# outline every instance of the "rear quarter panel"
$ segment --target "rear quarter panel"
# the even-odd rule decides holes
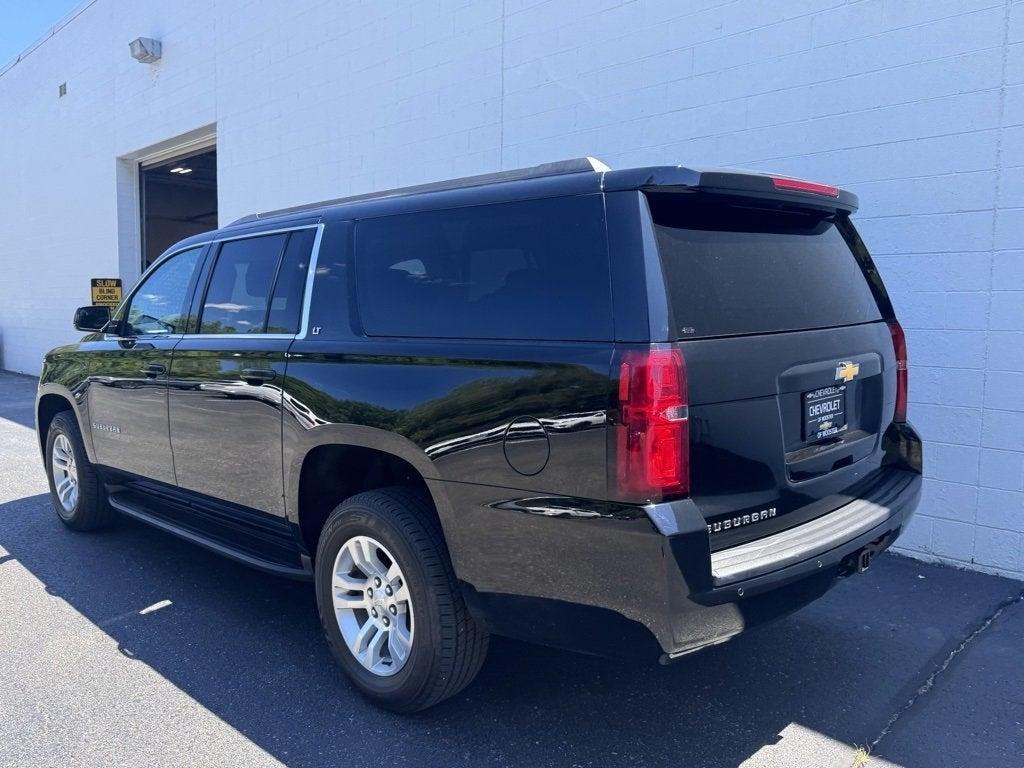
[[[284,388],[286,402],[283,432],[286,480],[290,499],[296,505],[303,457],[317,445],[338,441],[367,445],[405,458],[445,494],[448,505],[439,505],[452,556],[458,561],[467,549],[488,548],[490,517],[516,514],[495,506],[526,497],[550,496],[601,499],[606,495],[606,452],[605,421],[612,387],[608,374],[611,344],[531,344],[483,342],[444,343],[378,339],[296,341],[291,350]],[[543,428],[526,431],[521,441],[505,440],[510,427],[516,420]]]

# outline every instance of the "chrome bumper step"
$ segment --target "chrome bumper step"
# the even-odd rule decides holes
[[[774,571],[824,553],[882,524],[907,501],[904,497],[909,491],[914,492],[914,474],[902,471],[899,476],[886,483],[869,498],[856,499],[841,507],[818,518],[770,536],[716,552],[711,554],[711,566],[714,585],[718,587]]]

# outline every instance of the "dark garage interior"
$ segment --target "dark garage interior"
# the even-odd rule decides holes
[[[183,238],[217,228],[217,175],[216,148],[210,148],[203,151],[150,165],[140,166],[140,184],[142,239],[142,265],[145,269],[170,246]]]

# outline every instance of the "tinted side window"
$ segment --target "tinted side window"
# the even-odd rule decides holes
[[[355,267],[358,310],[365,331],[370,335],[428,337],[563,340],[609,340],[613,336],[608,261],[602,200],[599,195],[526,201],[392,216],[358,222],[355,232]]]
[[[876,321],[882,316],[861,265],[832,216],[808,211],[767,209],[669,193],[648,196],[678,339],[825,328]]]
[[[290,233],[286,248],[278,272],[273,292],[266,331],[270,333],[297,333],[300,320],[304,291],[316,229],[305,229]]]
[[[199,332],[204,334],[227,333],[262,333],[265,326],[270,292],[275,275],[287,238],[287,233],[224,242],[220,248],[203,304]]]
[[[158,266],[146,279],[135,294],[128,309],[126,334],[133,336],[184,333],[186,305],[194,271],[203,248],[197,247],[174,255]]]

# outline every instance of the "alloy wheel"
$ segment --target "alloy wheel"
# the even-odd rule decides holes
[[[404,575],[395,558],[381,543],[368,536],[354,536],[342,546],[335,560],[332,576],[332,594],[335,613],[342,636],[352,654],[363,667],[378,676],[392,676],[403,668],[408,659],[412,648],[414,629],[411,596]]]
[[[64,434],[58,434],[53,444],[51,458],[51,471],[57,495],[63,510],[69,513],[74,510],[78,499],[78,478],[76,462],[72,445],[68,437]]]

